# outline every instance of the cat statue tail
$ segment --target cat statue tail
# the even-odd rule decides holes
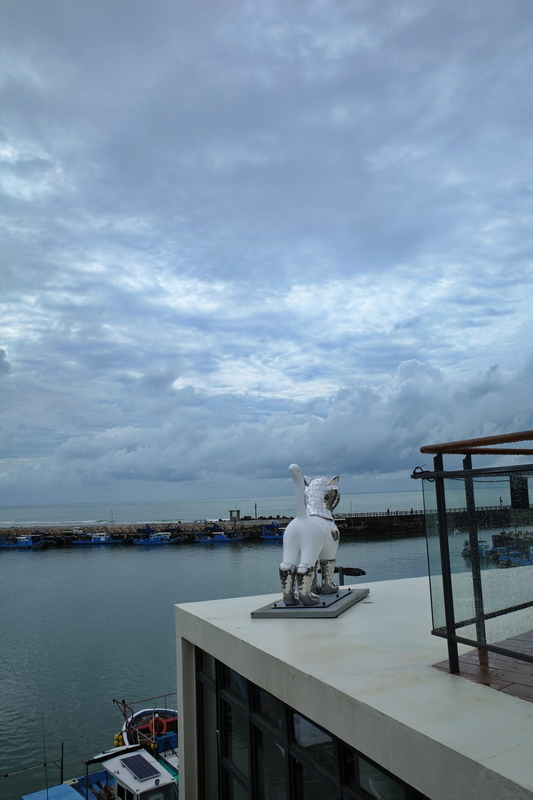
[[[296,506],[296,518],[304,518],[308,517],[305,500],[305,487],[304,478],[298,465],[292,463],[289,467],[289,471],[292,473],[294,482]]]

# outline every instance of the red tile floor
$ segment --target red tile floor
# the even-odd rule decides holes
[[[519,659],[475,649],[459,656],[459,662],[460,670],[458,675],[469,680],[486,685],[499,691],[533,702],[533,664]],[[527,655],[533,655],[533,631],[496,643],[500,646]],[[449,672],[449,661],[436,663],[434,667]]]

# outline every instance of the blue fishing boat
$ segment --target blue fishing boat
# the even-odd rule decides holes
[[[261,533],[260,538],[264,541],[283,541],[283,536],[284,530],[278,523],[272,522],[274,523],[262,524],[261,527]]]
[[[124,701],[113,701],[120,706],[125,718],[121,732],[115,735],[115,746],[86,761],[84,775],[24,796],[21,800],[78,800],[82,798],[94,800],[178,800],[179,766],[177,728],[177,711],[160,705],[134,712]]]
[[[211,544],[220,543],[228,543],[240,541],[247,538],[248,534],[239,533],[235,530],[228,534],[217,522],[205,525],[203,532],[195,534],[192,540],[195,543]]]
[[[137,531],[137,533],[133,539],[133,544],[136,545],[152,546],[157,545],[164,545],[177,544],[181,542],[183,538],[182,535],[173,531],[162,531],[158,532],[150,531]]]
[[[72,545],[115,545],[119,543],[119,539],[114,539],[111,535],[105,532],[91,532],[77,531],[72,541]]]
[[[0,549],[43,549],[46,545],[46,541],[44,535],[41,533],[35,533],[31,534],[22,534],[14,536],[0,536]]]

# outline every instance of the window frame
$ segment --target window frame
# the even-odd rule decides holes
[[[345,756],[353,755],[397,784],[405,792],[405,800],[429,800],[426,796],[365,755],[317,724],[299,711],[284,703],[262,687],[247,679],[215,658],[215,679],[203,669],[204,650],[195,647],[196,687],[208,687],[215,692],[218,787],[218,800],[231,800],[228,787],[230,779],[235,780],[243,791],[252,800],[260,796],[260,777],[258,763],[258,733],[269,738],[285,751],[285,785],[284,800],[299,800],[297,770],[299,764],[332,787],[332,794],[339,800],[375,800],[375,796],[362,787],[357,790],[347,784]],[[244,776],[232,762],[225,756],[228,732],[224,725],[224,713],[227,706],[247,716],[247,755],[248,777]],[[310,754],[296,739],[294,728],[295,714],[330,738],[333,749],[333,766],[331,770]],[[283,707],[282,730],[277,729],[274,721],[259,710],[257,698],[260,691],[272,696]],[[205,800],[205,737],[200,723],[197,728],[198,798]],[[236,674],[246,687],[244,699],[228,687],[228,677]],[[202,691],[197,689],[197,721],[203,720]]]

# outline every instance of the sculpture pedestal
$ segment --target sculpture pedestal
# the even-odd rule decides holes
[[[366,588],[341,588],[336,594],[319,595],[320,600],[318,604],[313,606],[305,606],[301,604],[286,607],[282,599],[251,612],[251,617],[255,619],[276,618],[335,618],[367,596],[370,590]]]

